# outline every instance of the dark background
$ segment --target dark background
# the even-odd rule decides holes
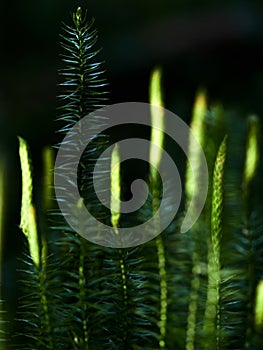
[[[20,188],[21,183],[18,156],[17,134],[23,137],[29,142],[31,148],[36,178],[36,183],[40,176],[42,163],[41,152],[45,145],[52,145],[59,141],[60,137],[56,132],[57,83],[58,79],[57,70],[61,67],[59,37],[61,21],[71,24],[71,13],[80,5],[88,9],[88,14],[96,19],[95,24],[99,32],[99,46],[103,48],[102,54],[107,70],[107,77],[110,83],[110,103],[133,101],[148,102],[148,85],[150,72],[157,64],[163,67],[163,84],[165,95],[166,107],[187,121],[189,120],[196,91],[201,86],[207,88],[211,101],[221,101],[227,109],[234,108],[240,110],[240,123],[250,112],[263,116],[262,94],[263,88],[263,21],[263,1],[241,1],[153,0],[91,0],[87,1],[43,0],[10,1],[4,0],[1,4],[1,22],[0,127],[0,153],[5,155],[8,165],[6,169],[7,179],[6,213],[5,258],[5,295],[15,288],[14,255],[20,254],[22,238],[18,228],[19,222]]]
[[[80,4],[87,8],[90,16],[95,17],[99,35],[99,46],[103,47],[102,56],[106,62],[107,76],[110,83],[111,98],[110,102],[141,101],[148,102],[148,83],[150,71],[157,64],[162,65],[164,72],[164,86],[167,106],[183,118],[189,114],[196,89],[200,86],[206,87],[212,100],[221,100],[226,107],[239,105],[246,112],[262,113],[261,95],[263,84],[262,54],[263,24],[263,1],[194,1],[118,0],[109,1],[97,0],[82,1],[48,0],[36,2],[32,0],[8,2],[4,0],[1,23],[2,24],[0,106],[1,136],[12,137],[18,134],[28,139],[32,147],[40,148],[44,145],[56,141],[54,120],[56,112],[57,70],[61,67],[59,37],[61,22],[71,23],[71,13]]]

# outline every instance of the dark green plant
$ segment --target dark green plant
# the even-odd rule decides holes
[[[27,239],[28,245],[23,261],[24,265],[21,283],[23,294],[17,316],[17,333],[10,342],[20,349],[150,349],[261,349],[263,345],[262,270],[263,262],[262,207],[256,192],[257,171],[260,163],[259,120],[254,116],[248,118],[247,132],[234,129],[228,121],[233,115],[226,113],[220,105],[208,107],[206,93],[200,90],[195,101],[191,126],[205,152],[209,169],[210,183],[206,205],[199,219],[187,233],[179,233],[184,209],[163,233],[151,241],[135,248],[108,248],[93,244],[74,232],[57,209],[42,225],[43,218],[36,214],[33,198],[32,173],[27,144],[23,139],[19,138],[23,188],[22,193],[21,228]],[[73,27],[64,26],[65,32],[62,38],[64,68],[61,72],[62,82],[61,106],[59,112],[60,131],[65,134],[78,120],[107,103],[106,85],[103,66],[99,61],[96,45],[97,35],[93,29],[93,22],[88,22],[79,7],[73,17]],[[98,135],[85,150],[78,167],[79,189],[85,205],[93,212],[97,219],[112,225],[116,232],[121,225],[127,225],[129,218],[123,217],[112,201],[110,210],[106,210],[95,197],[92,182],[92,174],[96,159],[111,141],[109,135]],[[202,188],[199,151],[190,144],[189,148],[193,161],[194,177],[189,164],[186,168],[185,193],[185,210],[193,196],[196,201]],[[147,217],[155,213],[161,199],[159,180],[154,168],[150,168],[147,180],[151,191],[150,203],[137,215]],[[150,103],[163,106],[160,70],[155,70],[151,79],[150,92]],[[163,146],[166,136],[154,128],[163,123],[162,116],[152,114],[152,125],[151,140]],[[122,185],[121,170],[109,173],[112,192],[120,199]],[[118,162],[120,149],[116,146],[112,154],[111,164],[112,170]],[[158,168],[162,155],[152,158],[150,149],[150,163]],[[76,164],[69,159],[65,159],[64,167],[70,172]],[[43,208],[49,208],[50,204],[45,193]],[[97,119],[98,125],[104,121]]]

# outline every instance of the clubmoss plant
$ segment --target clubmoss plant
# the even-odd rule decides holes
[[[161,79],[161,73],[160,69],[156,69],[152,74],[150,88],[150,94],[149,98],[151,106],[159,106],[159,109],[152,107],[151,112],[151,123],[152,127],[151,132],[151,139],[150,137],[151,144],[150,148],[149,161],[151,165],[150,172],[150,184],[153,195],[152,209],[153,213],[158,209],[160,202],[160,191],[157,177],[157,173],[162,157],[162,150],[164,146],[164,134],[162,130],[164,129],[164,112],[162,108],[164,105],[162,96]],[[158,322],[160,335],[159,336],[159,349],[165,349],[166,347],[167,311],[168,302],[167,301],[167,282],[166,259],[165,250],[163,240],[163,236],[159,235],[155,240],[158,260],[158,266],[160,282],[160,310],[159,312],[160,318]],[[155,227],[160,227],[160,219],[158,216],[155,220]],[[151,146],[155,144],[159,147],[157,150]]]
[[[219,148],[214,168],[213,177],[211,222],[211,229],[208,244],[208,254],[207,269],[208,277],[206,306],[204,318],[204,333],[207,340],[206,348],[220,349],[220,319],[221,315],[220,308],[220,292],[221,278],[220,274],[221,268],[221,252],[220,252],[222,233],[222,221],[223,199],[223,180],[226,152],[226,138],[224,138]]]
[[[248,118],[247,130],[238,139],[229,124],[229,114],[219,105],[209,105],[206,91],[202,90],[197,93],[192,116],[191,127],[207,158],[210,185],[204,210],[198,220],[187,233],[181,233],[180,225],[192,199],[194,204],[190,208],[194,213],[202,187],[202,172],[200,166],[200,152],[189,142],[189,152],[192,163],[187,163],[184,187],[184,206],[169,227],[154,239],[138,247],[126,248],[109,248],[94,244],[83,238],[70,227],[59,210],[55,209],[50,199],[53,191],[48,189],[53,151],[45,150],[45,169],[42,208],[49,212],[42,216],[35,205],[31,162],[27,142],[19,136],[19,149],[22,172],[21,228],[27,241],[24,253],[21,281],[18,285],[23,292],[16,318],[16,334],[10,340],[10,348],[33,350],[60,349],[118,350],[143,349],[147,350],[262,349],[263,343],[262,333],[263,327],[262,297],[263,263],[263,210],[257,198],[255,187],[261,162],[260,147],[261,142],[259,120],[254,116]],[[96,44],[97,32],[79,7],[74,14],[72,26],[64,25],[62,40],[63,58],[61,74],[58,119],[61,135],[65,134],[80,120],[107,103],[107,84]],[[64,159],[63,167],[70,176],[73,167],[78,167],[78,183],[81,199],[75,205],[76,213],[83,204],[93,213],[96,219],[112,226],[117,236],[119,229],[133,224],[133,218],[121,214],[120,201],[123,195],[122,166],[120,162],[121,150],[117,142],[110,156],[110,168],[107,173],[109,177],[110,208],[105,208],[96,197],[92,181],[96,159],[111,143],[110,135],[98,134],[86,148],[78,165],[69,157]],[[150,169],[146,179],[150,192],[146,205],[136,215],[143,219],[154,216],[162,199],[162,188],[158,171],[167,137],[160,129],[165,125],[163,91],[161,84],[161,69],[154,69],[150,81],[150,103],[161,108],[151,108],[151,130],[149,156]],[[2,183],[0,163],[0,230],[1,234]],[[161,224],[158,215],[155,219],[156,229]],[[99,125],[105,121],[98,117],[95,122]],[[97,226],[88,228],[93,232],[99,231]],[[248,139],[244,147],[242,139]],[[156,152],[154,145],[158,146],[160,151]]]

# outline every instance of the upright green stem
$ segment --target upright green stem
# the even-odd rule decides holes
[[[40,306],[42,309],[42,318],[39,325],[43,339],[40,339],[40,343],[45,344],[46,348],[51,350],[55,348],[53,337],[53,330],[51,324],[50,307],[48,302],[47,289],[47,273],[46,269],[47,265],[47,246],[46,241],[42,242],[38,232],[35,208],[33,202],[33,187],[32,174],[31,161],[28,148],[26,141],[19,137],[19,150],[22,173],[22,194],[21,217],[21,221],[20,226],[24,234],[28,241],[29,251],[34,267],[34,271],[37,275],[39,282],[39,288]]]
[[[198,304],[198,300],[200,285],[200,257],[198,253],[194,250],[192,257],[192,277],[190,289],[189,305],[188,310],[187,328],[186,337],[186,350],[195,350],[196,329]]]
[[[42,193],[43,199],[43,208],[46,214],[52,207],[53,203],[54,188],[53,181],[54,156],[54,152],[52,148],[50,147],[46,147],[43,151],[43,174],[43,195]]]
[[[221,243],[222,220],[223,198],[223,185],[224,167],[226,156],[226,139],[225,137],[219,148],[218,154],[215,162],[213,178],[212,200],[211,221],[211,238],[209,243],[208,256],[208,283],[207,298],[204,322],[204,331],[207,341],[205,346],[208,350],[212,348],[218,350],[220,349],[220,294],[221,276],[221,263],[220,259]]]
[[[22,175],[22,189],[21,212],[21,218],[20,227],[26,237],[28,241],[29,247],[29,252],[33,262],[38,268],[40,265],[40,247],[38,234],[37,229],[36,217],[35,208],[33,204],[33,183],[32,176],[31,159],[30,159],[28,146],[26,141],[19,136],[19,152],[21,165]]]
[[[80,307],[82,311],[82,316],[81,320],[82,324],[82,339],[83,349],[88,350],[89,346],[88,347],[89,336],[88,331],[87,316],[86,311],[87,313],[86,300],[85,279],[85,252],[84,245],[80,243],[79,274],[79,301]]]
[[[192,277],[190,290],[186,337],[186,350],[194,350],[195,348],[198,305],[199,292],[201,283],[200,278],[201,269],[202,262],[198,247],[200,237],[198,237],[199,231],[203,232],[203,226],[202,228],[198,221],[187,234],[192,234],[192,247],[188,248],[192,250]],[[191,199],[194,204],[192,208],[196,211],[196,202],[198,203],[200,183],[202,176],[200,169],[201,164],[200,157],[200,150],[196,148],[190,138],[189,145],[189,158],[192,162],[187,164],[185,184],[186,200],[186,205],[188,212]],[[205,141],[205,120],[207,112],[207,108],[206,95],[204,91],[198,91],[193,109],[192,121],[190,126],[195,136],[203,148]]]
[[[40,271],[39,269],[39,278],[40,298],[40,302],[43,312],[43,317],[42,321],[44,326],[45,332],[45,340],[44,338],[45,344],[47,349],[52,350],[56,347],[53,340],[53,330],[51,325],[50,312],[50,307],[48,301],[47,295],[46,280],[46,273],[45,269],[41,269]]]
[[[166,348],[166,339],[167,317],[167,309],[168,305],[167,294],[168,292],[167,287],[167,283],[166,262],[165,249],[162,235],[158,235],[155,240],[156,244],[157,253],[158,261],[158,266],[160,282],[160,318],[158,324],[160,332],[159,345],[159,349],[162,350]],[[159,197],[158,199],[159,194],[158,189],[152,188],[153,196],[153,203],[152,208],[153,214],[156,212],[159,206]],[[160,219],[156,214],[154,224],[156,232],[160,232]],[[154,181],[151,185],[154,186]]]
[[[161,86],[161,69],[155,69],[151,75],[149,96],[150,94],[151,112],[151,124],[152,124],[150,141],[151,141],[149,160],[151,166],[150,171],[150,184],[153,197],[152,210],[153,216],[158,209],[160,202],[159,196],[160,197],[158,181],[158,169],[161,162],[164,143],[164,122],[163,101]],[[160,283],[160,318],[158,323],[160,332],[159,343],[159,349],[165,349],[166,347],[167,310],[167,286],[166,263],[165,250],[162,236],[160,235],[155,239],[157,252]],[[160,218],[155,215],[155,228],[156,232],[160,232]],[[158,145],[157,149],[153,146]]]
[[[167,316],[167,283],[166,266],[166,262],[164,246],[162,236],[159,235],[156,239],[157,252],[158,256],[158,264],[160,280],[160,317],[159,326],[160,332],[159,347],[160,349],[164,349],[166,348],[166,344],[165,340],[166,336]]]
[[[119,147],[116,143],[112,151],[111,160],[110,185],[111,193],[110,207],[111,213],[111,223],[117,236],[119,234],[118,229],[121,216],[121,186],[120,163],[120,158]],[[128,335],[128,293],[127,272],[125,258],[125,251],[121,249],[118,250],[119,258],[119,262],[121,278],[121,285],[123,297],[123,308],[124,312],[123,319],[123,332],[122,337],[123,341],[123,345],[126,346],[127,339]]]
[[[126,265],[125,261],[124,250],[120,249],[118,250],[119,254],[119,261],[121,273],[121,279],[123,298],[123,310],[124,310],[122,326],[123,326],[123,333],[122,337],[123,341],[123,345],[126,347],[127,346],[128,330],[128,316],[129,318],[128,311],[128,293],[127,274]]]

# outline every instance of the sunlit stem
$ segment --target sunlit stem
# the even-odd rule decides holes
[[[189,139],[188,160],[186,168],[185,190],[186,196],[186,206],[189,207],[191,200],[193,204],[192,209],[187,208],[188,212],[191,210],[190,215],[195,216],[195,211],[198,204],[199,191],[202,180],[202,174],[200,173],[201,163],[201,158],[200,149],[204,146],[205,138],[205,121],[207,110],[206,91],[200,90],[197,94],[193,109],[190,127],[196,139],[200,143],[201,148],[196,148],[196,144],[192,138]],[[194,350],[196,339],[196,324],[198,308],[198,303],[199,291],[201,283],[200,278],[200,274],[201,258],[198,253],[196,247],[197,244],[195,235],[199,228],[196,225],[193,232],[193,244],[192,267],[192,271],[193,275],[191,283],[191,287],[189,306],[189,311],[187,320],[186,341],[186,350]]]
[[[198,192],[200,177],[201,176],[200,171],[201,162],[200,157],[200,148],[196,148],[196,143],[193,142],[191,137],[189,141],[189,146],[188,157],[190,161],[187,163],[186,174],[186,182],[185,186],[186,196],[186,201],[188,205],[191,199],[191,198],[198,197]],[[205,121],[207,110],[207,106],[206,95],[205,91],[201,90],[197,94],[193,109],[192,119],[190,127],[196,139],[200,143],[201,147],[204,146],[205,134]]]
[[[263,329],[263,280],[260,280],[257,286],[256,292],[255,305],[255,327],[258,331],[262,331]]]
[[[111,161],[111,171],[110,175],[111,185],[111,199],[110,206],[111,216],[111,220],[112,226],[116,229],[116,233],[118,233],[118,229],[120,217],[121,205],[121,186],[120,165],[120,159],[119,148],[118,144],[115,144],[115,145],[112,152]]]
[[[250,184],[256,173],[257,168],[259,161],[259,149],[260,123],[258,117],[254,115],[253,115],[248,118],[248,128],[247,143],[246,152],[245,165],[243,179],[243,184],[245,193],[247,193]]]
[[[150,171],[150,176],[153,180],[156,180],[157,170],[160,164],[162,156],[162,150],[164,142],[164,119],[163,100],[161,86],[161,69],[155,69],[151,75],[149,96],[150,100],[151,110],[151,138],[149,160],[151,166]],[[159,147],[151,147],[152,143]]]
[[[19,152],[21,165],[22,175],[22,190],[21,213],[21,218],[20,227],[28,240],[30,256],[31,256],[32,260],[37,267],[39,267],[40,257],[39,245],[37,229],[36,215],[34,205],[33,206],[32,193],[33,188],[32,181],[32,175],[31,164],[29,156],[28,147],[26,141],[19,136]]]
[[[150,152],[149,159],[151,167],[150,168],[150,183],[153,196],[153,202],[152,207],[154,213],[158,210],[159,202],[159,193],[157,177],[157,173],[161,162],[163,146],[164,146],[164,114],[162,93],[161,84],[161,69],[155,69],[152,74],[150,84],[149,98],[151,107],[151,125]],[[156,239],[156,245],[158,257],[158,264],[160,280],[160,319],[158,324],[160,332],[159,343],[159,349],[166,349],[165,336],[166,338],[167,312],[167,287],[166,264],[165,250],[162,237],[160,234]],[[159,231],[160,223],[160,218],[156,215],[155,222],[155,229]]]

